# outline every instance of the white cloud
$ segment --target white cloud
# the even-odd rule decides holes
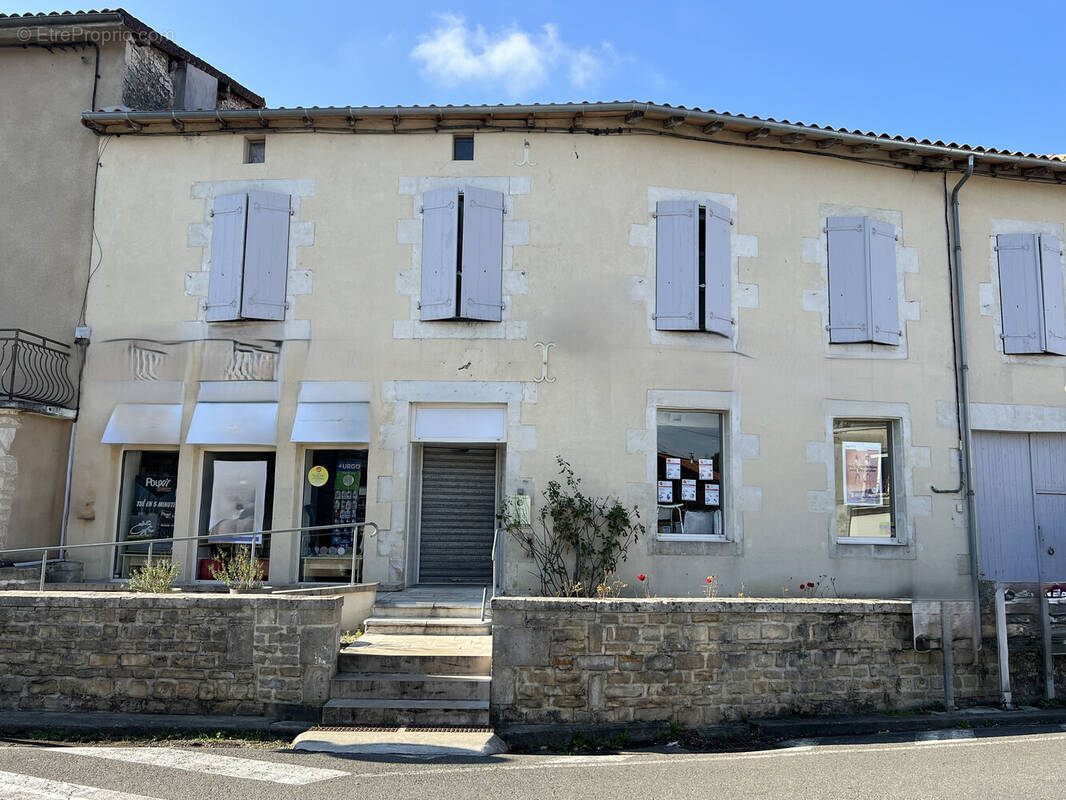
[[[422,64],[422,72],[428,80],[448,85],[456,85],[461,83],[498,84],[513,98],[542,87],[563,71],[572,88],[587,89],[599,82],[609,65],[617,61],[613,48],[605,43],[597,49],[573,47],[562,40],[555,24],[545,24],[539,32],[532,33],[513,27],[494,34],[487,33],[482,26],[468,27],[464,19],[454,15],[443,15],[437,28],[430,34],[422,36],[410,56]]]
[[[608,43],[602,43],[598,52],[585,48],[572,54],[570,60],[569,69],[570,81],[573,87],[579,89],[591,88],[600,83],[606,71],[620,61],[613,47]]]

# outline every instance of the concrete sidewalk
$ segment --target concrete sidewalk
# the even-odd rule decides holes
[[[741,721],[697,729],[695,733],[709,742],[716,740],[749,741],[754,745],[768,745],[789,739],[859,737],[879,734],[939,731],[956,728],[987,728],[1029,726],[1066,725],[1066,708],[1041,709],[1026,706],[1009,712],[985,706],[950,712],[923,712],[896,714],[867,714],[826,717],[797,717]],[[557,748],[577,738],[590,742],[625,742],[626,746],[654,744],[676,738],[679,731],[666,722],[641,722],[628,724],[586,725],[530,725],[514,724],[497,726],[496,733],[511,747],[517,749]]]
[[[211,716],[89,712],[84,713],[0,711],[0,732],[13,734],[44,730],[124,734],[174,732],[203,733],[248,731],[288,739],[297,738],[298,749],[339,752],[386,753],[391,742],[395,754],[427,756],[433,733],[445,734],[438,746],[454,751],[440,754],[485,755],[503,750],[502,743],[517,749],[564,748],[577,736],[589,742],[624,742],[627,747],[666,741],[679,733],[666,722],[601,725],[502,725],[492,730],[420,730],[394,729],[389,731],[325,729],[310,721],[281,720],[256,716]],[[1017,728],[1021,726],[1066,726],[1066,707],[1046,709],[1023,707],[1009,712],[984,706],[951,712],[881,714],[749,720],[700,729],[695,732],[708,741],[718,738],[746,739],[764,745],[805,738],[839,738],[961,729]]]
[[[1046,709],[1027,706],[1008,711],[990,707],[976,707],[949,712],[940,712],[893,714],[874,714],[819,718],[790,718],[754,720],[749,723],[752,733],[763,739],[788,739],[792,738],[857,736],[884,733],[896,733],[939,730],[961,727],[973,728],[1030,725],[1066,725],[1066,707]]]
[[[156,733],[166,731],[180,731],[193,733],[236,732],[248,731],[273,735],[281,739],[293,737],[311,728],[315,723],[308,721],[278,720],[273,718],[256,716],[179,715],[99,712],[76,712],[0,711],[0,733],[17,733],[38,730],[114,733]]]

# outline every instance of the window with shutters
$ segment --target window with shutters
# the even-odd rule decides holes
[[[902,333],[898,301],[896,251],[897,233],[894,225],[863,216],[836,216],[827,218],[825,231],[828,245],[829,343],[851,343],[864,342],[899,346]]]
[[[243,320],[283,320],[285,315],[291,203],[290,195],[255,190],[242,193],[217,196],[212,210],[211,256],[206,318],[209,322]]]
[[[504,198],[501,192],[474,186],[437,188],[424,193],[422,208],[422,240],[421,295],[418,307],[421,320],[501,321],[503,306],[503,232]]]
[[[711,201],[672,200],[656,202],[656,277],[655,328],[661,331],[705,331],[728,337],[732,337],[734,324],[731,307],[732,260],[731,247],[731,232],[732,218],[729,209]]]
[[[1062,247],[1059,239],[1051,234],[1022,233],[1018,234],[1001,234],[996,237],[1002,329],[1003,352],[1007,354],[1051,354],[1066,355],[1066,312],[1062,263]]]

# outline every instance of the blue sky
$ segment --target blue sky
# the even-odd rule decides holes
[[[1059,2],[861,2],[677,2],[488,2],[442,3],[339,1],[301,4],[276,0],[187,0],[181,3],[128,0],[126,10],[262,95],[270,106],[456,104],[635,99],[1041,153],[1066,153],[1066,4]],[[55,6],[30,5],[8,11],[48,11]]]

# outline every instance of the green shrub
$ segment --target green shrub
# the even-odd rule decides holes
[[[158,559],[143,566],[132,572],[129,581],[129,590],[134,592],[149,593],[169,593],[181,571],[181,564],[163,559]]]
[[[616,594],[613,577],[619,564],[626,560],[629,547],[646,531],[636,506],[627,508],[614,498],[587,497],[580,489],[581,478],[576,477],[569,463],[557,456],[563,482],[551,480],[543,493],[543,504],[529,527],[509,517],[505,520],[506,530],[522,547],[525,555],[534,561],[542,595],[595,597]]]
[[[247,591],[261,587],[263,583],[264,573],[263,563],[258,558],[253,561],[251,547],[244,546],[235,548],[232,554],[228,554],[221,550],[217,551],[213,559],[219,563],[210,565],[210,572],[213,578],[222,582],[231,589]]]

